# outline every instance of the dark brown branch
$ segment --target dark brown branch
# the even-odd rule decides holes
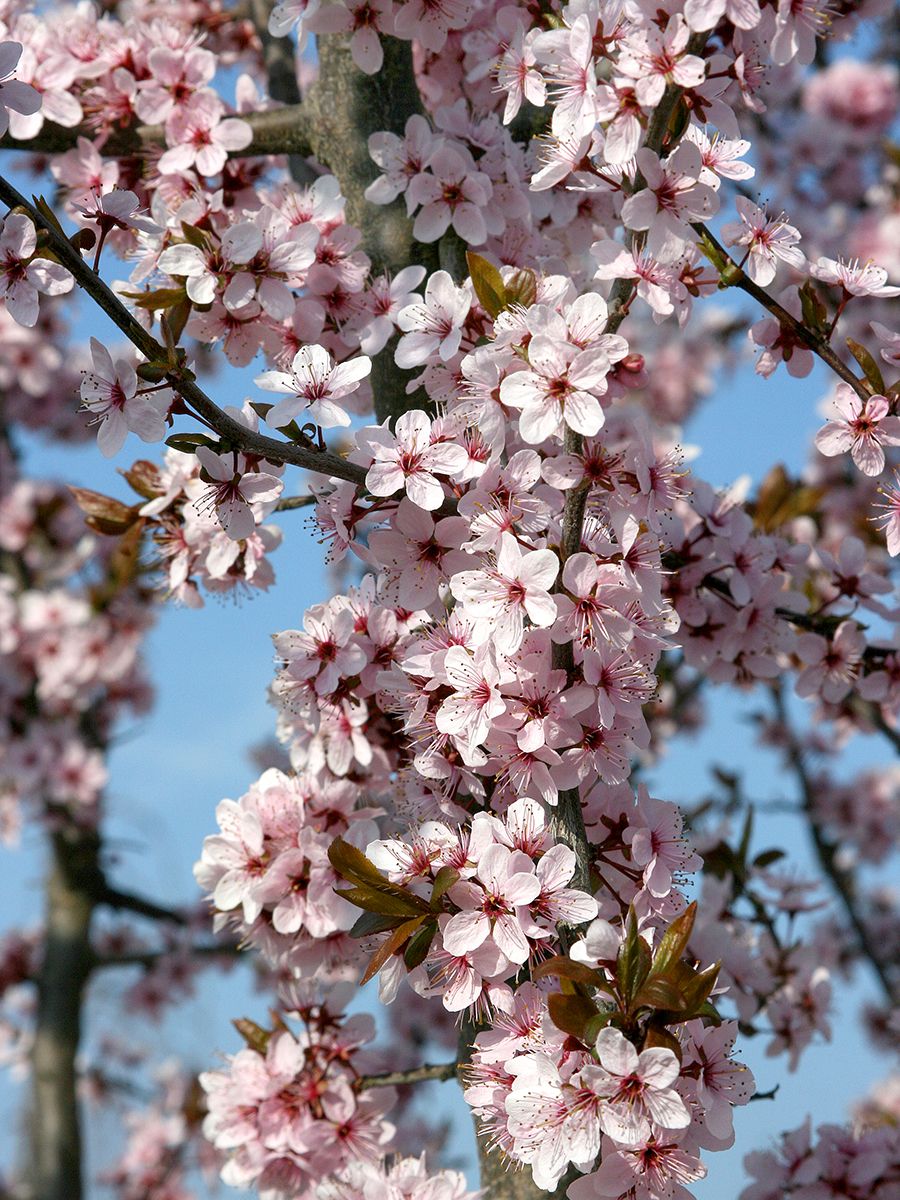
[[[91,884],[98,871],[99,840],[95,832],[72,825],[55,832],[50,841],[51,861],[46,891],[46,928],[43,956],[37,978],[38,1001],[32,1057],[32,1093],[29,1120],[29,1158],[21,1191],[16,1194],[24,1200],[82,1200],[81,1135],[75,1064],[81,1032],[81,1005],[91,961],[89,932],[94,903]]]
[[[117,954],[93,954],[92,959],[92,970],[99,970],[137,966],[150,971],[162,961],[175,955],[187,953],[191,958],[205,959],[236,958],[245,953],[236,943],[214,944],[177,946],[161,950],[124,952]]]
[[[165,379],[187,404],[236,449],[274,463],[290,464],[360,484],[364,483],[366,470],[328,452],[270,438],[248,429],[222,411],[186,372],[177,367],[167,371]],[[21,207],[46,235],[49,247],[60,263],[72,274],[79,285],[111,319],[148,361],[167,361],[167,350],[138,323],[102,279],[94,272],[68,240],[57,231],[50,222],[5,179],[0,176],[0,199],[12,208]]]
[[[311,494],[306,496],[300,496],[282,497],[276,504],[276,511],[288,511],[303,508],[310,507],[316,504],[317,498]]]
[[[306,115],[302,109],[296,69],[296,45],[291,37],[274,37],[268,30],[269,19],[274,5],[271,0],[249,0],[250,16],[262,46],[263,59],[268,83],[268,92],[272,99],[289,107],[292,128],[288,131],[300,140],[306,137],[305,125]],[[312,152],[307,148],[298,150],[293,148],[289,155],[289,171],[297,183],[311,183],[316,179],[316,173],[304,156]]]
[[[407,1070],[360,1077],[357,1083],[359,1090],[363,1091],[378,1087],[410,1085],[432,1080],[445,1081],[456,1078],[458,1067],[456,1060],[438,1064],[427,1064]]]
[[[807,769],[803,751],[790,720],[781,687],[776,682],[771,689],[776,714],[785,743],[788,759],[799,785],[804,813],[815,852],[820,865],[834,888],[854,933],[860,950],[880,982],[889,1003],[895,1006],[900,998],[900,990],[896,977],[892,977],[889,962],[884,959],[857,906],[856,882],[852,872],[840,864],[838,854],[839,846],[827,838],[819,825],[814,786]]]
[[[181,925],[187,924],[187,917],[183,912],[161,906],[143,897],[114,888],[104,881],[94,889],[92,898],[95,904],[104,905],[119,911],[127,911],[146,918]]]
[[[726,287],[733,286],[749,295],[768,311],[791,336],[795,340],[806,346],[840,378],[849,385],[862,400],[867,401],[873,392],[839,357],[824,336],[809,329],[789,312],[762,288],[751,280],[704,224],[698,223],[692,226],[700,237],[700,248],[720,275],[720,286]]]

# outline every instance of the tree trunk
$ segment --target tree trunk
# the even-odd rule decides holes
[[[83,1192],[81,1134],[75,1063],[80,1038],[82,996],[92,966],[89,933],[93,904],[91,884],[96,877],[98,841],[96,833],[70,826],[51,835],[51,863],[47,881],[44,954],[37,979],[38,1005],[32,1060],[32,1091],[28,1138],[29,1156],[20,1193],[24,1200],[81,1200]]]

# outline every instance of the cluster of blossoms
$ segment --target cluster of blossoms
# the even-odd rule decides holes
[[[361,191],[339,152],[309,155],[290,180],[273,177],[264,124],[279,113],[262,92],[260,41],[244,18],[138,0],[123,19],[82,5],[2,15],[0,113],[22,149],[49,123],[78,132],[49,162],[79,249],[129,258],[132,274],[113,288],[147,332],[159,321],[166,363],[120,357],[94,339],[79,395],[103,454],[118,454],[129,436],[170,445],[163,466],[139,462],[125,475],[141,502],[78,501],[103,533],[152,538],[170,596],[196,608],[203,592],[270,587],[286,452],[325,453],[324,430],[343,430],[341,473],[323,470],[311,484],[316,524],[335,564],[364,567],[361,579],[274,637],[278,668],[271,692],[288,761],[221,806],[195,872],[221,931],[235,931],[286,982],[286,1015],[270,1030],[239,1022],[247,1047],[203,1078],[206,1136],[224,1158],[223,1179],[281,1200],[471,1200],[461,1176],[384,1156],[397,1151],[390,1088],[363,1082],[371,1020],[344,1016],[347,985],[379,977],[381,998],[479,1022],[465,1096],[491,1142],[549,1192],[574,1165],[570,1199],[669,1200],[706,1173],[699,1154],[731,1145],[733,1108],[750,1098],[752,1075],[731,1057],[738,1021],[722,1021],[710,998],[772,1034],[767,1049],[795,1064],[814,1035],[829,1033],[830,969],[843,965],[823,943],[780,939],[774,922],[820,902],[765,862],[728,860],[715,835],[697,843],[707,862],[697,918],[682,889],[702,865],[675,806],[633,785],[634,770],[657,754],[694,681],[772,689],[783,676],[841,731],[894,730],[900,714],[900,665],[889,557],[900,552],[900,485],[878,487],[900,442],[898,333],[887,303],[898,294],[896,179],[875,164],[900,98],[896,70],[839,62],[806,80],[827,15],[813,3],[712,0],[526,7],[475,0],[285,0],[271,11],[270,35],[345,34],[356,66],[373,76],[397,41],[412,42],[413,114],[370,136],[367,200],[425,253],[404,265],[347,218]],[[0,768],[23,794],[92,812],[104,767],[74,725],[142,695],[135,657],[142,611],[120,587],[92,606],[63,587],[19,588],[0,578],[1,717],[13,735]],[[813,464],[799,482],[775,471],[752,499],[739,485],[723,495],[685,472],[676,429],[732,354],[728,323],[694,313],[721,286],[768,292],[770,316],[750,328],[760,375],[810,373],[814,350],[840,368]],[[14,414],[42,407],[59,433],[72,432],[58,402],[69,370],[44,344],[72,276],[47,254],[30,217],[13,210],[0,229],[0,337]],[[749,1200],[831,1186],[886,1198],[896,1182],[889,1134],[827,1132],[816,1149],[789,1134],[785,1165],[765,1157]],[[896,780],[874,772],[859,795],[823,783],[812,819],[861,859],[881,862],[896,825]],[[170,430],[192,407],[178,389],[216,344],[234,368],[261,361],[255,398],[186,434]],[[72,507],[20,484],[0,496],[0,546],[19,555],[40,524],[84,562]],[[158,1187],[140,1171],[189,1136],[185,1109],[139,1128],[113,1182],[122,1190]],[[783,149],[766,140],[766,102],[781,93],[795,98]],[[162,127],[162,144],[143,156],[110,151],[140,125]],[[174,955],[158,977],[141,980],[143,1007],[184,980]],[[215,81],[219,62],[242,70],[229,107]],[[755,203],[748,133],[772,201]],[[837,197],[853,218],[822,217],[821,195]],[[809,173],[789,169],[808,145]]]
[[[0,575],[0,730],[0,822],[4,840],[15,840],[26,810],[43,819],[59,810],[89,825],[96,820],[98,799],[107,779],[103,748],[115,720],[127,710],[142,711],[150,699],[138,652],[150,619],[143,596],[129,585],[112,590],[104,601],[101,578],[95,574],[112,549],[107,540],[86,534],[81,513],[69,494],[55,487],[15,478],[14,464],[7,462],[9,485],[0,492],[0,552],[23,563],[21,577],[32,582],[17,587],[13,573]],[[71,587],[72,580],[85,584],[82,588]]]
[[[781,1137],[777,1151],[755,1152],[746,1156],[745,1163],[748,1173],[755,1181],[741,1192],[739,1200],[780,1200],[783,1196],[797,1200],[812,1200],[826,1194],[845,1197],[849,1200],[890,1200],[900,1186],[898,1133],[895,1114],[881,1112],[878,1122],[856,1129],[833,1125],[822,1125],[813,1137],[810,1120]]]
[[[394,1101],[389,1087],[360,1092],[356,1084],[366,1056],[359,1051],[374,1035],[374,1020],[366,1013],[342,1019],[339,995],[333,990],[328,1003],[302,991],[287,1001],[288,1014],[303,1025],[295,1035],[282,1019],[271,1034],[256,1027],[247,1032],[248,1047],[231,1057],[225,1070],[204,1073],[200,1080],[207,1096],[208,1114],[204,1122],[206,1136],[219,1148],[233,1150],[222,1173],[225,1182],[245,1189],[250,1185],[294,1195],[314,1194],[316,1185],[360,1161],[378,1160],[389,1146],[395,1129],[384,1117]]]

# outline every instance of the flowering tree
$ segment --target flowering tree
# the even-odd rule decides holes
[[[900,550],[900,483],[888,466],[900,441],[897,320],[898,150],[889,141],[900,98],[889,4],[803,0],[606,0],[493,5],[485,0],[256,0],[225,10],[214,0],[26,9],[13,1],[2,10],[0,109],[7,166],[0,176],[0,370],[2,377],[0,796],[8,835],[26,818],[46,828],[51,854],[44,929],[3,944],[1,990],[37,983],[35,1010],[7,1028],[10,1056],[31,1063],[30,1149],[10,1194],[31,1200],[79,1200],[81,1169],[76,1059],[84,985],[94,971],[139,964],[144,994],[171,1003],[200,965],[251,955],[274,1008],[234,1022],[243,1042],[221,1069],[161,1079],[106,1179],[124,1199],[183,1200],[197,1161],[269,1199],[468,1198],[464,1177],[410,1151],[441,1139],[414,1109],[416,1083],[459,1079],[474,1117],[486,1200],[686,1198],[755,1091],[736,1040],[759,1035],[791,1071],[827,1022],[833,976],[860,962],[877,978],[885,1004],[868,1022],[884,1038],[898,990],[895,910],[865,872],[889,858],[900,812],[896,767],[842,779],[832,756],[851,737],[900,746],[900,656],[892,559]],[[207,595],[272,587],[281,533],[272,516],[308,506],[342,588],[275,636],[278,754],[244,796],[220,803],[195,871],[213,913],[174,911],[112,884],[102,851],[103,753],[120,712],[148,702],[138,649],[156,595],[199,609]],[[820,360],[830,375],[826,417],[800,479],[776,464],[759,486],[718,493],[684,466],[677,432],[749,333],[762,386],[790,388]],[[759,701],[758,735],[783,758],[823,879],[800,882],[753,833],[751,800],[737,778],[720,772],[718,793],[683,810],[650,794],[641,775],[673,739],[695,730],[713,687],[739,688]],[[847,1128],[793,1129],[776,1152],[750,1156],[747,1200],[898,1197],[900,1170],[896,1101],[885,1095]],[[93,435],[106,457],[165,442],[124,470],[131,501],[27,480],[17,464],[17,425],[66,441]],[[392,1031],[374,1051],[372,1018],[348,1009],[355,987],[376,980]],[[259,364],[249,399],[219,404],[223,367]],[[97,336],[71,347],[63,315],[76,298]],[[449,1047],[436,1065],[418,1055],[436,1042]],[[831,890],[835,912],[811,918]]]

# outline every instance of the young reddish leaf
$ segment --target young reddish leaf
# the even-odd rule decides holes
[[[521,268],[514,273],[505,287],[506,306],[517,305],[528,307],[535,303],[537,292],[537,278],[534,271],[529,268]]]
[[[184,433],[169,436],[166,440],[166,445],[183,453],[194,453],[198,446],[202,445],[214,449],[218,449],[219,443],[205,434]]]
[[[121,535],[139,519],[137,508],[128,506],[116,499],[88,489],[70,486],[69,490],[78,506],[85,515],[86,523],[97,532],[108,535]]]
[[[641,988],[634,1000],[634,1008],[645,1007],[662,1010],[669,1012],[681,1013],[685,1007],[685,998],[682,992],[673,984],[661,976],[650,976]]]
[[[138,569],[141,538],[147,519],[139,517],[120,538],[110,558],[109,567],[114,594],[126,587],[134,579]]]
[[[679,961],[685,952],[695,920],[697,907],[696,902],[692,902],[669,926],[661,939],[654,955],[651,972],[652,976],[661,976],[667,974],[670,968]]]
[[[413,919],[405,922],[394,930],[386,939],[373,955],[360,981],[361,985],[366,983],[375,976],[388,959],[398,952],[408,939],[419,927],[423,919],[420,915]]]
[[[474,290],[481,306],[494,319],[507,305],[506,291],[499,270],[485,258],[471,251],[467,251],[466,259]]]
[[[651,1023],[646,1030],[644,1048],[657,1047],[669,1049],[675,1054],[680,1063],[682,1059],[682,1048],[678,1038],[663,1026]]]
[[[680,982],[679,985],[684,995],[686,1019],[698,1015],[710,996],[717,979],[720,967],[718,962],[702,971],[694,972],[692,978],[687,982]]]
[[[138,460],[127,470],[119,471],[136,493],[145,499],[152,499],[163,493],[158,466],[147,460]]]
[[[249,1018],[237,1018],[231,1022],[250,1049],[254,1050],[261,1054],[265,1054],[267,1047],[272,1035],[270,1031],[265,1029]]]
[[[598,1015],[599,1010],[591,1001],[579,995],[565,995],[553,992],[548,998],[548,1007],[550,1018],[558,1028],[582,1041],[586,1041],[586,1027],[590,1021]]]
[[[548,977],[555,977],[572,981],[589,987],[610,990],[609,985],[601,973],[581,963],[564,956],[555,956],[540,963],[533,971],[532,977],[535,981]]]

